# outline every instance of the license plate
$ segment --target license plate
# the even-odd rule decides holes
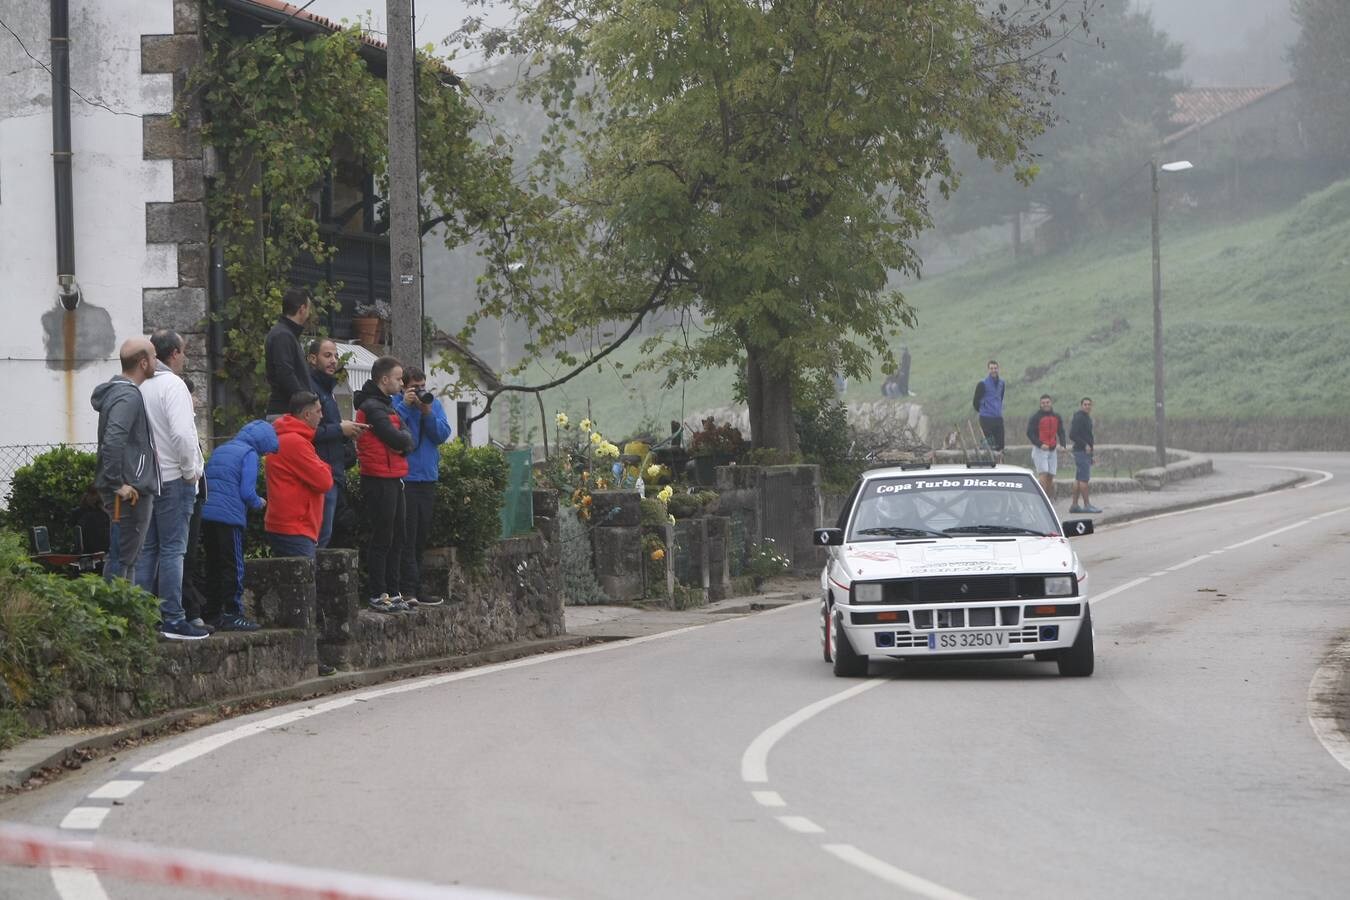
[[[993,630],[974,630],[970,631],[958,631],[943,633],[930,633],[928,637],[928,648],[931,652],[994,649],[1002,648],[1007,645],[1008,636],[1006,632]]]

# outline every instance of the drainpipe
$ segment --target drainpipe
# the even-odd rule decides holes
[[[78,307],[81,297],[75,274],[70,96],[69,77],[69,13],[67,0],[50,0],[50,24],[54,182],[55,196],[58,298],[65,309],[72,311]]]

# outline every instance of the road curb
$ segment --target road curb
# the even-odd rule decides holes
[[[1205,507],[1289,489],[1307,480],[1306,476],[1299,475],[1280,481],[1259,489],[1236,491],[1225,494],[1217,494],[1207,498],[1187,501],[1153,507],[1149,509],[1102,516],[1093,519],[1095,525],[1107,525],[1120,524],[1144,518]]]

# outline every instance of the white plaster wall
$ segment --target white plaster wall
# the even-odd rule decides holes
[[[142,160],[142,114],[170,112],[172,104],[171,76],[140,74],[140,35],[173,33],[172,0],[71,0],[71,86],[85,97],[105,103],[116,113],[72,97],[72,131],[76,274],[86,302],[108,310],[118,341],[142,331],[142,288],[177,285],[176,247],[145,243],[145,203],[172,200],[172,163]],[[81,367],[70,376],[47,368],[41,315],[57,305],[50,74],[30,58],[8,32],[0,31],[0,156],[0,381],[9,386],[0,399],[0,445],[95,441],[97,418],[88,401],[93,388],[118,370],[114,358]],[[5,22],[20,35],[29,52],[45,63],[50,61],[48,4],[27,1],[5,5]]]

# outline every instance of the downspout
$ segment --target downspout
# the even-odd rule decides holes
[[[75,274],[70,94],[69,79],[69,13],[67,0],[51,0],[50,11],[53,147],[58,294],[62,306],[69,311],[75,310],[80,302],[80,291]]]

